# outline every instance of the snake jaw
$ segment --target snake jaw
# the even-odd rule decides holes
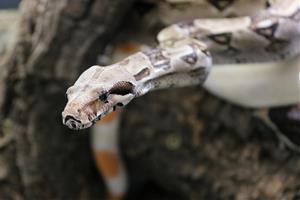
[[[110,106],[104,104],[98,100],[94,100],[96,101],[90,102],[82,106],[76,106],[79,104],[72,103],[68,103],[65,109],[62,113],[63,120],[63,124],[70,128],[70,129],[77,130],[88,128],[92,126],[94,124],[110,111]]]
[[[95,96],[92,100],[85,99],[81,97],[73,98],[70,96],[71,101],[68,102],[62,114],[63,120],[63,124],[67,126],[71,129],[76,130],[85,129],[90,127],[110,113],[115,111],[118,107],[122,107],[129,103],[136,95],[130,93],[125,95],[110,94],[107,100],[100,100],[98,97],[96,100]]]

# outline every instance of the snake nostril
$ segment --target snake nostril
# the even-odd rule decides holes
[[[72,116],[71,115],[67,115],[64,120],[65,125],[67,121],[71,120],[78,123],[81,123],[81,121],[76,119]]]
[[[82,124],[80,120],[76,119],[72,116],[71,115],[67,115],[64,120],[64,124],[68,126],[69,128],[74,129],[78,129],[78,126],[79,128]]]
[[[72,129],[73,127],[75,130],[76,126],[75,122],[71,122]]]

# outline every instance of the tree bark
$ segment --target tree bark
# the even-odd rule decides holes
[[[52,200],[101,199],[104,194],[104,187],[95,169],[89,146],[89,134],[76,134],[61,124],[61,112],[66,103],[65,92],[67,88],[87,66],[95,64],[97,56],[120,30],[118,25],[123,22],[123,18],[130,9],[133,0],[44,0],[23,0],[21,7],[22,13],[19,32],[12,50],[1,65],[0,84],[0,199],[7,200]],[[229,104],[209,94],[199,87],[158,91],[133,101],[124,111],[121,127],[121,147],[129,173],[131,189],[128,200],[193,200],[208,199],[212,200],[251,199],[298,199],[300,195],[300,167],[299,156],[290,151],[278,148],[278,142],[272,131],[253,115],[253,111]]]
[[[133,184],[140,185],[145,183],[134,196],[135,199],[158,200],[200,200],[204,199],[215,200],[254,200],[265,199],[280,200],[284,199],[295,200],[300,198],[299,182],[300,174],[300,160],[298,154],[285,148],[280,148],[278,139],[272,130],[253,114],[253,110],[232,105],[209,94],[199,87],[189,87],[191,88],[163,90],[152,93],[136,100],[129,105],[124,113],[123,118],[121,138],[121,147],[127,162],[131,180]]]
[[[18,34],[12,50],[1,66],[0,93],[1,124],[0,151],[0,199],[50,199],[99,199],[104,190],[94,167],[89,147],[89,136],[85,134],[76,135],[61,124],[61,113],[66,102],[65,93],[66,89],[85,68],[95,63],[97,55],[102,52],[106,45],[112,38],[121,20],[131,6],[131,1],[117,0],[113,1],[105,0],[49,0],[45,1],[33,0],[23,0],[21,4],[21,17]]]

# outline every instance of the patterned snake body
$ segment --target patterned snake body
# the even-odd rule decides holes
[[[213,64],[225,64],[262,62],[286,59],[299,54],[300,26],[300,5],[299,0],[290,0],[286,1],[279,1],[269,8],[254,16],[222,19],[198,19],[172,25],[161,31],[158,35],[159,47],[132,55],[120,62],[107,67],[93,66],[85,71],[67,92],[68,102],[63,113],[63,123],[73,129],[79,129],[88,128],[104,116],[113,111],[119,106],[123,106],[127,104],[134,98],[145,94],[153,90],[172,87],[179,87],[203,83],[207,77]]]
[[[168,46],[173,41],[178,41],[184,38],[193,38],[204,43],[212,54],[214,64],[224,64],[241,63],[258,62],[274,60],[279,60],[296,55],[299,51],[299,11],[299,2],[295,1],[281,1],[270,8],[252,17],[242,17],[226,19],[198,19],[183,23],[175,24],[161,31],[158,35],[158,40],[161,45],[167,43]]]

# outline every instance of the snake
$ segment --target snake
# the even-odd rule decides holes
[[[158,43],[157,47],[138,52],[114,64],[107,66],[94,65],[82,73],[74,84],[66,92],[68,101],[62,113],[63,123],[70,128],[77,130],[89,128],[103,117],[121,107],[125,106],[135,98],[142,96],[154,90],[203,84],[210,75],[210,70],[219,64],[246,64],[285,60],[299,54],[300,26],[300,5],[299,0],[280,0],[254,15],[248,16],[216,19],[212,18],[204,19],[194,19],[173,24],[161,30],[157,36]],[[300,101],[295,97],[289,103]]]

